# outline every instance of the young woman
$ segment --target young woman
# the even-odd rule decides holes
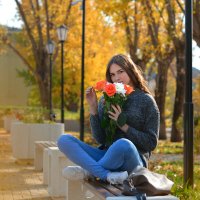
[[[115,134],[114,143],[110,146],[106,146],[106,135],[105,130],[101,127],[101,123],[104,107],[104,100],[102,97],[98,104],[97,97],[93,87],[89,87],[86,91],[86,97],[90,110],[90,122],[93,136],[100,145],[101,143],[103,148],[98,148],[88,145],[72,136],[67,134],[61,135],[58,141],[58,147],[69,159],[79,166],[69,166],[64,169],[63,173],[66,178],[75,180],[87,178],[91,175],[107,181],[113,184],[122,184],[125,179],[127,179],[129,173],[138,165],[146,167],[152,151],[157,145],[159,129],[159,111],[155,101],[148,89],[145,81],[140,70],[129,57],[119,54],[112,57],[107,66],[106,75],[107,81],[112,83],[116,82],[131,85],[134,90],[128,97],[123,107],[123,111],[118,105],[112,107],[114,111],[113,112],[109,111],[109,117],[116,121],[122,112],[126,117],[126,122],[122,126],[118,126]]]

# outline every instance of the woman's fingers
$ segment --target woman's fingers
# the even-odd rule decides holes
[[[110,118],[116,121],[117,121],[118,118],[120,113],[121,113],[121,109],[119,105],[111,105],[113,109],[113,111],[108,111],[109,115]]]
[[[86,94],[88,94],[92,92],[92,87],[88,87],[86,90]]]
[[[109,118],[114,119],[112,120],[117,121],[116,117],[115,117],[111,115],[109,115]]]
[[[108,111],[109,117],[113,119],[117,120],[119,115],[118,113],[115,113],[111,111]]]
[[[116,113],[121,113],[121,109],[119,105],[111,105],[113,109]]]

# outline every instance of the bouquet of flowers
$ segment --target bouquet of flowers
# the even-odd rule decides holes
[[[106,143],[107,145],[111,145],[113,142],[114,136],[116,131],[117,125],[119,126],[123,126],[126,122],[126,116],[121,113],[118,118],[117,121],[117,122],[112,119],[109,118],[108,111],[113,111],[113,107],[112,109],[111,105],[119,105],[121,109],[122,108],[126,100],[128,95],[133,91],[133,88],[128,85],[127,85],[120,83],[110,83],[103,80],[98,82],[97,82],[94,88],[96,90],[102,92],[105,100],[105,104],[102,122],[101,124],[102,128],[104,128],[106,132]]]

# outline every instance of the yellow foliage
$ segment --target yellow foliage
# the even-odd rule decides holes
[[[194,85],[193,92],[193,96],[194,110],[194,114],[198,117],[200,117],[200,75],[194,79],[193,84]]]
[[[4,48],[3,47],[5,40],[4,42],[4,38],[6,34],[6,29],[2,26],[0,26],[0,38],[3,38],[1,39],[0,40],[0,48],[1,46],[0,50],[0,54],[5,52]]]

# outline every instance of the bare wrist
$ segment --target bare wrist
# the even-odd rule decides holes
[[[120,128],[123,132],[127,133],[129,126],[126,124],[121,127]]]

